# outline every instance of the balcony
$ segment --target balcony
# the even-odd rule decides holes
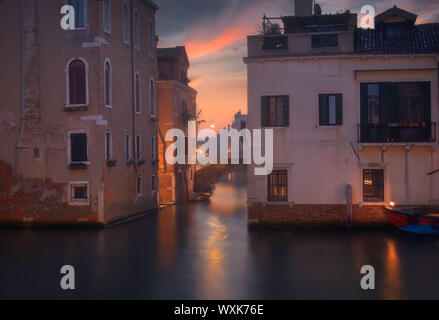
[[[436,123],[419,122],[421,123],[398,123],[376,124],[358,124],[358,142],[361,143],[432,143],[437,141],[437,136]]]

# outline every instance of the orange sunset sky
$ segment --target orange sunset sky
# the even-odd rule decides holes
[[[190,85],[198,91],[198,98],[197,103],[198,109],[202,109],[202,119],[206,120],[204,127],[214,124],[218,130],[232,123],[233,115],[240,110],[247,113],[247,100],[246,67],[242,60],[246,55],[246,36],[250,34],[256,34],[263,15],[272,16],[289,15],[294,14],[294,0],[155,0],[160,7],[157,18],[159,42],[158,47],[167,47],[181,45],[186,46],[191,64],[189,75],[191,81]],[[317,2],[321,5],[324,13],[350,10],[357,13],[363,5],[374,5],[377,14],[395,5],[408,11],[418,14],[418,23],[435,22],[439,21],[439,0],[323,0]]]

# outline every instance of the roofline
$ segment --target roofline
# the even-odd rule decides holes
[[[299,61],[308,60],[312,60],[325,59],[338,58],[342,59],[351,58],[358,58],[362,59],[375,58],[405,57],[411,57],[409,58],[420,57],[436,57],[436,59],[439,63],[439,53],[430,53],[394,54],[373,54],[367,53],[363,54],[359,53],[351,54],[344,54],[322,55],[302,55],[290,56],[268,57],[246,57],[242,59],[245,64],[252,63],[261,63],[267,62],[278,61],[283,62],[291,60],[301,60]]]
[[[156,82],[158,86],[167,87],[178,87],[182,89],[187,90],[197,95],[198,93],[198,91],[188,85],[184,85],[184,84],[177,80],[171,79],[165,80],[161,79],[163,80],[157,80]]]
[[[148,5],[155,11],[159,10],[160,7],[152,1],[150,0],[142,0]]]

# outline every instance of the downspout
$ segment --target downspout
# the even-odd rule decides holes
[[[135,173],[136,173],[135,182],[137,185],[137,173],[138,171],[136,155],[137,155],[136,144],[137,136],[136,138],[135,116],[136,118],[135,109],[136,87],[135,78],[134,55],[134,33],[133,35],[134,28],[134,24],[133,13],[134,15],[133,6],[133,0],[130,0],[130,17],[131,22],[130,27],[130,37],[131,59],[132,83],[132,140],[132,147]]]

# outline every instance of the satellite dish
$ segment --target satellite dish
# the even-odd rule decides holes
[[[315,3],[314,8],[314,13],[316,16],[320,16],[322,14],[322,10],[320,5],[317,3]]]

